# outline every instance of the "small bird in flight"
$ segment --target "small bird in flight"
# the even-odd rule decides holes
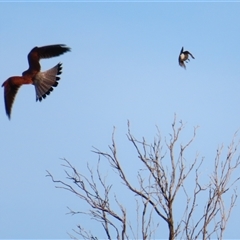
[[[186,67],[184,61],[186,61],[186,64],[189,60],[190,62],[189,55],[194,59],[195,59],[193,55],[188,51],[184,51],[184,50],[183,46],[179,55],[178,62],[179,60],[179,64],[180,66],[185,68],[186,70]]]
[[[5,107],[6,113],[10,120],[12,106],[16,95],[19,88],[24,84],[32,84],[35,86],[36,94],[36,101],[40,101],[43,99],[53,91],[53,87],[57,86],[60,79],[59,75],[61,74],[62,64],[60,63],[48,70],[40,73],[41,67],[39,63],[40,59],[55,57],[65,53],[66,52],[70,51],[70,48],[63,44],[57,44],[55,45],[51,45],[40,47],[35,47],[29,52],[28,57],[29,68],[21,74],[23,76],[13,76],[7,79],[2,85],[4,88],[4,93]]]

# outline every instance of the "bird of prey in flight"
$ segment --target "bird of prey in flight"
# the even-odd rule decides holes
[[[57,86],[60,79],[59,75],[61,74],[62,66],[61,62],[55,66],[47,71],[41,72],[41,67],[39,63],[40,59],[55,57],[70,51],[70,48],[63,44],[57,44],[55,45],[51,45],[39,47],[35,47],[29,52],[28,57],[29,68],[21,74],[23,76],[13,76],[9,78],[4,82],[3,81],[2,87],[4,87],[4,95],[5,107],[6,113],[10,120],[12,106],[16,95],[19,88],[24,84],[33,84],[35,88],[36,92],[36,101],[40,101],[43,99],[53,91],[53,87]]]
[[[189,56],[189,55],[194,59],[195,59],[193,55],[188,51],[184,51],[184,50],[183,46],[179,55],[178,61],[180,66],[185,68],[186,70],[186,66],[184,62],[185,60],[187,64],[188,61],[190,61]]]

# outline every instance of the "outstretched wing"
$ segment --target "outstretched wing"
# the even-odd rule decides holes
[[[3,88],[4,86],[4,95],[5,107],[6,113],[9,119],[10,119],[11,111],[14,100],[18,90],[21,85],[17,84],[14,83],[14,79],[13,78],[9,78],[9,79],[5,81],[2,85]]]
[[[187,53],[194,59],[195,59],[193,55],[189,52]]]
[[[186,65],[185,65],[184,61],[179,60],[179,65],[184,68],[186,69]]]
[[[180,52],[179,56],[183,53],[184,47],[182,47]]]
[[[58,44],[54,45],[50,45],[41,47],[34,47],[29,53],[28,55],[29,69],[24,73],[29,72],[36,72],[40,71],[40,65],[39,63],[40,59],[47,58],[55,57],[63,54],[71,50],[70,48],[63,44]]]

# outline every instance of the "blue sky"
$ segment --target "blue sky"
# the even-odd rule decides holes
[[[129,170],[135,166],[129,159],[132,153],[126,137],[128,119],[133,133],[137,137],[145,136],[148,142],[153,140],[158,125],[163,137],[170,135],[174,113],[187,124],[183,134],[183,140],[191,135],[194,126],[199,126],[197,138],[191,149],[192,156],[198,151],[212,165],[217,147],[223,143],[226,148],[231,141],[234,133],[240,126],[240,96],[239,92],[240,68],[239,44],[240,40],[240,4],[223,2],[215,3],[201,3],[127,2],[76,2],[68,3],[64,2],[36,3],[30,2],[12,3],[0,2],[1,35],[0,56],[2,82],[12,75],[19,75],[28,68],[26,55],[33,47],[61,43],[68,45],[73,50],[59,57],[41,61],[42,70],[47,70],[59,62],[63,62],[63,71],[58,87],[41,103],[35,101],[35,91],[33,86],[24,86],[20,88],[13,105],[11,122],[4,113],[3,90],[0,108],[2,112],[0,134],[1,141],[0,196],[0,238],[69,238],[68,233],[81,221],[90,224],[81,216],[66,215],[68,207],[84,208],[78,198],[62,190],[56,189],[50,179],[45,177],[47,169],[56,177],[63,179],[64,175],[60,158],[66,158],[79,169],[85,171],[87,162],[94,167],[98,157],[91,152],[92,145],[106,152],[111,141],[112,127],[116,126],[116,139],[123,163]],[[230,220],[225,234],[226,238],[240,238],[239,219],[239,200]],[[178,65],[178,56],[182,45],[196,57],[187,66],[186,71]],[[157,236],[162,239],[167,236]]]

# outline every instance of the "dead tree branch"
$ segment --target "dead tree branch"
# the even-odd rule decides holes
[[[192,240],[193,239],[209,239],[213,236],[223,240],[223,235],[232,210],[237,200],[237,196],[235,187],[240,178],[233,179],[233,174],[240,166],[240,158],[237,152],[239,141],[236,145],[236,134],[228,148],[226,158],[223,153],[223,147],[218,148],[214,161],[208,160],[213,170],[209,177],[200,170],[206,158],[199,158],[198,154],[189,159],[187,151],[195,139],[197,127],[193,129],[192,137],[184,144],[178,142],[185,127],[181,121],[177,124],[176,115],[172,124],[172,132],[169,139],[162,143],[160,130],[151,145],[145,139],[139,140],[135,138],[130,129],[130,125],[128,121],[128,128],[127,139],[136,151],[138,162],[137,186],[133,182],[131,176],[128,176],[119,158],[115,138],[115,128],[112,132],[112,142],[107,153],[96,148],[92,151],[99,156],[96,171],[87,166],[89,176],[83,175],[67,160],[63,159],[67,181],[56,180],[48,170],[48,175],[57,186],[72,193],[89,205],[90,211],[74,211],[70,209],[70,214],[85,214],[100,223],[108,239],[127,239],[132,238],[129,234],[135,238],[150,239],[163,229],[168,229],[168,239],[172,240],[176,238]],[[126,192],[134,194],[137,204],[136,212],[137,218],[136,229],[132,226],[129,216],[133,215],[132,209],[128,209],[119,200],[118,193],[112,192],[113,182],[108,184],[100,169],[100,165],[105,159],[110,167],[126,188]],[[84,239],[97,239],[79,225],[77,233]],[[181,206],[182,214],[177,214],[175,210],[178,205],[178,196],[184,196],[186,204]],[[231,200],[226,205],[225,196]],[[153,221],[158,221],[155,227]]]

